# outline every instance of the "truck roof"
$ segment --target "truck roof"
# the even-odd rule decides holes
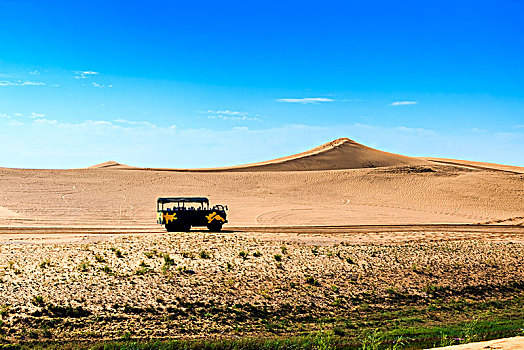
[[[159,203],[163,203],[182,202],[205,203],[209,203],[209,202],[208,198],[202,197],[161,197],[156,201]]]

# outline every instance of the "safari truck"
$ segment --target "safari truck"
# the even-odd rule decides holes
[[[190,230],[192,226],[206,226],[211,231],[221,231],[223,224],[228,222],[226,218],[227,206],[221,205],[215,205],[211,207],[207,198],[203,197],[166,197],[157,199],[157,223],[165,226],[168,232],[173,232],[182,231],[186,232]]]

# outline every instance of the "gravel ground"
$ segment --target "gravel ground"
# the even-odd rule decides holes
[[[508,291],[521,290],[524,283],[524,245],[520,243],[473,240],[387,244],[357,244],[331,239],[316,246],[315,242],[256,238],[244,233],[199,233],[116,236],[86,244],[79,242],[6,244],[0,245],[0,337],[7,341],[30,339],[116,339],[127,333],[142,338],[254,335],[283,332],[292,334],[318,328],[320,323],[329,323],[340,318],[355,317],[368,308],[386,311],[409,305],[425,305],[436,298],[478,300],[509,297]]]

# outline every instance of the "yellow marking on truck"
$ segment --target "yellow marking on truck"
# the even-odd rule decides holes
[[[168,214],[170,213],[163,213],[163,217],[165,221],[166,224],[168,224],[172,221],[177,220],[176,213]]]
[[[224,219],[219,215],[215,212],[214,212],[209,215],[205,217],[208,219],[208,223],[210,223],[214,220],[225,222],[225,219]]]

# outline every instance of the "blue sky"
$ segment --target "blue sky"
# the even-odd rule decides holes
[[[0,167],[63,168],[82,167],[110,160],[138,166],[161,167],[210,167],[260,161],[299,152],[339,137],[348,137],[372,147],[405,155],[444,157],[503,163],[524,166],[524,1],[189,1],[30,1],[0,0]]]

